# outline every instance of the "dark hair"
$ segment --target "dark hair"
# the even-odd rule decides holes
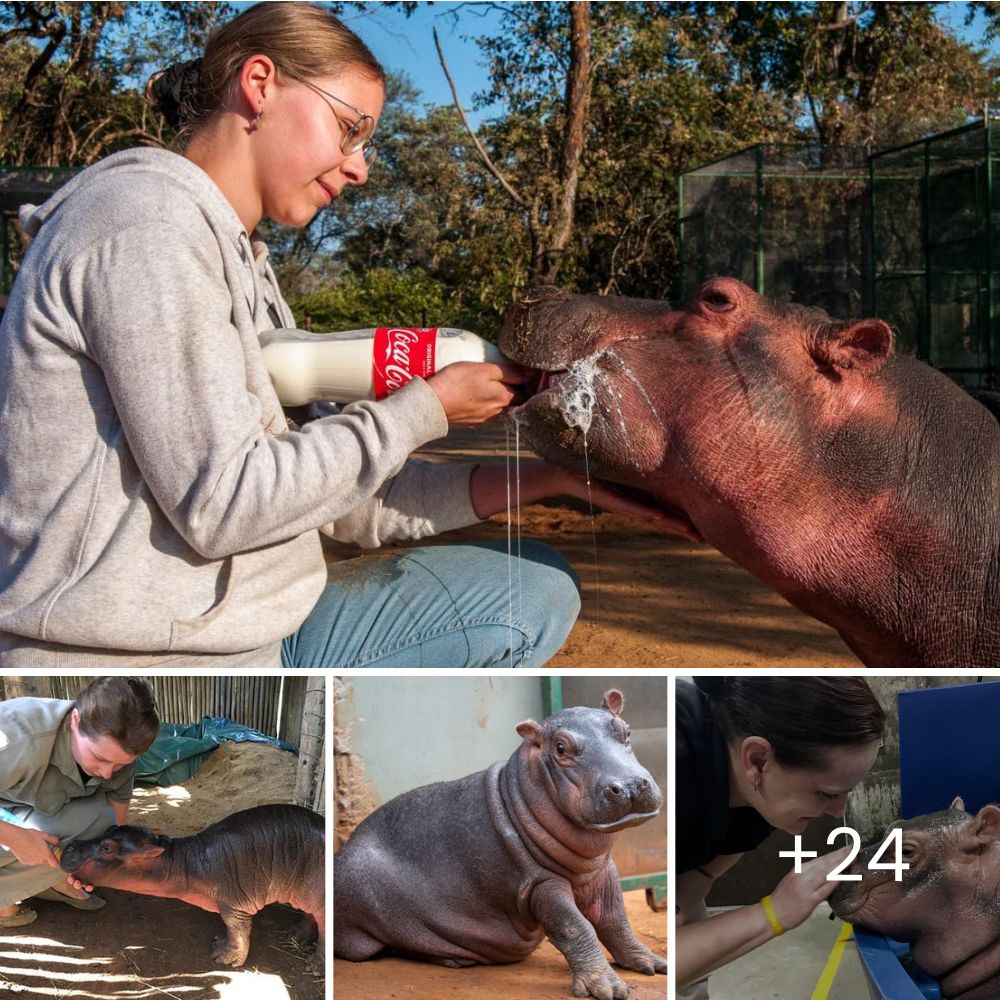
[[[884,736],[885,713],[866,681],[858,677],[736,677],[698,677],[695,684],[711,699],[714,718],[727,743],[731,744],[748,736],[758,736],[768,740],[779,763],[792,767],[822,767],[830,747],[866,744],[880,739]]]
[[[188,133],[227,107],[238,84],[240,69],[247,58],[257,54],[269,55],[280,73],[295,80],[339,74],[350,66],[384,83],[385,73],[380,63],[361,39],[329,12],[314,4],[296,2],[258,3],[212,32],[201,58],[178,64],[153,75],[146,84],[146,100],[163,114],[169,125]]]
[[[79,693],[74,702],[79,715],[79,731],[91,738],[102,736],[111,737],[126,753],[138,755],[146,751],[159,733],[159,721],[154,690],[150,682],[142,677],[99,677]]]

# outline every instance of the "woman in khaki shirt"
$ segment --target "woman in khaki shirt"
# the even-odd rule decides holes
[[[96,679],[72,701],[37,698],[18,698],[0,702],[0,927],[19,927],[35,921],[37,913],[20,902],[31,897],[64,902],[81,909],[97,909],[104,905],[100,897],[90,895],[79,881],[65,877],[59,867],[57,846],[72,839],[99,836],[111,826],[124,823],[132,791],[134,760],[151,745],[160,728],[152,686],[141,678],[109,677]]]

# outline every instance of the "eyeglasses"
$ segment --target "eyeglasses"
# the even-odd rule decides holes
[[[372,138],[375,128],[375,122],[373,118],[362,111],[305,79],[299,79],[300,82],[315,92],[344,106],[356,113],[360,118],[343,130],[340,144],[342,152],[349,156],[360,150],[366,164],[370,166],[376,158],[377,147]],[[331,111],[336,113],[331,106]]]

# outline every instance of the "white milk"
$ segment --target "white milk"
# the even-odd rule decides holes
[[[375,328],[320,334],[294,329],[271,330],[261,336],[264,360],[280,401],[284,406],[301,406],[318,400],[345,404],[358,400],[382,398],[416,376],[428,377],[447,365],[460,361],[500,363],[505,358],[494,345],[468,331],[452,328]]]

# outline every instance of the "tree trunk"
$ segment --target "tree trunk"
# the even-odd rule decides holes
[[[552,198],[553,204],[548,223],[544,230],[532,233],[532,244],[540,249],[534,254],[530,276],[530,284],[553,284],[556,280],[573,231],[575,207],[592,83],[592,69],[590,47],[590,0],[575,0],[569,4],[570,18],[570,61],[566,89],[566,117],[558,187]]]

